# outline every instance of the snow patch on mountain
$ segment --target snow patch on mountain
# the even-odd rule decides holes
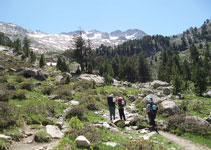
[[[31,43],[31,49],[39,53],[42,53],[56,51],[63,51],[69,49],[74,48],[74,38],[75,36],[80,34],[81,31],[82,37],[86,40],[90,40],[93,48],[97,48],[98,47],[102,44],[109,46],[112,46],[120,44],[128,40],[139,39],[148,34],[140,30],[136,29],[130,29],[126,31],[123,31],[117,30],[110,33],[102,32],[97,30],[93,30],[77,31],[65,33],[65,32],[58,34],[48,34],[37,30],[35,31],[25,29],[17,25],[9,23],[0,22],[0,32],[2,32],[6,34],[11,40],[16,40],[14,39],[20,38],[21,40],[26,36],[30,39]]]

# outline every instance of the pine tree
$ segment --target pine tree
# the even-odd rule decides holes
[[[195,90],[195,92],[196,94],[201,96],[203,92],[205,92],[207,88],[207,85],[206,74],[203,68],[199,66],[201,65],[197,64],[196,64],[193,69],[193,79]]]
[[[46,62],[44,54],[42,54],[40,59],[39,64],[40,68],[43,68],[46,64]]]
[[[30,44],[30,40],[26,37],[24,37],[23,44],[23,50],[24,52],[26,57],[29,57],[30,53],[30,48],[29,50]]]
[[[62,61],[61,57],[58,57],[57,61],[57,65],[56,66],[57,70],[61,70]]]
[[[36,60],[36,54],[32,51],[31,50],[30,57],[31,61],[33,64]]]
[[[196,49],[195,45],[191,45],[189,49],[190,51],[190,59],[193,64],[196,64],[198,62],[199,58],[199,54],[197,48]]]
[[[138,70],[139,70],[138,75],[139,73],[139,81],[144,82],[146,82],[150,80],[151,78],[149,69],[148,64],[146,57],[146,54],[142,51],[139,55],[139,61],[138,59],[139,63]]]
[[[173,89],[173,94],[175,95],[182,91],[182,83],[183,83],[182,79],[178,73],[177,72],[174,76],[173,74],[173,81],[172,79]]]
[[[75,42],[75,47],[74,56],[76,60],[80,65],[81,66],[81,70],[83,73],[84,69],[84,56],[85,58],[84,54],[86,49],[84,38],[83,40],[82,36],[80,32],[80,36],[76,37]]]

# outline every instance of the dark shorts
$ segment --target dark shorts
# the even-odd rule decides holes
[[[115,115],[115,107],[110,106],[109,109],[110,115]]]

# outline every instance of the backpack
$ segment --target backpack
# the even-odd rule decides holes
[[[118,104],[119,108],[123,108],[126,104],[126,101],[124,100],[120,100],[122,101],[118,101]]]
[[[152,114],[156,114],[158,109],[157,105],[153,102],[151,102],[151,104],[150,102],[148,106],[149,108],[149,113]]]

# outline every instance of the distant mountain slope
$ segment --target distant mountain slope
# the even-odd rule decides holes
[[[6,34],[11,40],[14,40],[18,38],[23,39],[26,35],[31,41],[31,48],[40,53],[54,51],[63,51],[70,48],[73,48],[74,38],[74,36],[78,34],[79,32],[80,31],[68,32],[70,33],[51,34],[47,34],[40,31],[34,31],[25,29],[17,25],[8,23],[0,22],[0,32],[2,32]],[[124,32],[119,30],[113,31],[115,32],[108,33],[95,30],[86,31],[82,31],[82,34],[83,38],[87,40],[90,39],[93,47],[95,48],[100,46],[102,44],[109,46],[117,45],[129,40],[137,39],[141,39],[143,36],[147,35],[146,33],[140,30],[136,29],[131,29]]]

